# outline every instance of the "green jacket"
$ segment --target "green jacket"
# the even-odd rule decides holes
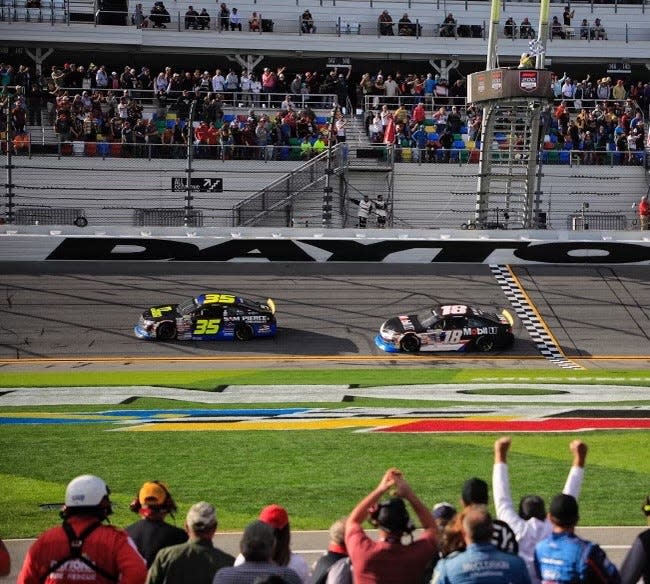
[[[234,565],[235,557],[213,546],[212,541],[194,539],[185,543],[164,548],[159,551],[149,570],[146,582],[150,584],[211,584],[215,574],[221,568]]]

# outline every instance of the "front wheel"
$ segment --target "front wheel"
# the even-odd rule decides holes
[[[416,335],[410,334],[403,337],[400,343],[401,349],[405,352],[418,352],[420,349],[420,340]]]
[[[163,341],[175,339],[176,333],[175,325],[170,322],[164,322],[159,325],[157,332],[157,338]]]
[[[235,330],[234,336],[236,340],[241,341],[248,341],[252,339],[254,335],[253,331],[249,325],[238,325]]]
[[[476,340],[475,345],[476,349],[480,352],[487,352],[492,351],[495,345],[494,341],[491,337],[487,336],[481,336]]]

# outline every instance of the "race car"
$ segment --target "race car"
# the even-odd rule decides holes
[[[378,347],[387,352],[454,351],[459,352],[471,350],[485,352],[509,347],[515,341],[512,330],[513,318],[507,310],[502,310],[500,314],[485,312],[475,307],[458,304],[456,305],[441,305],[418,314],[400,316],[389,319],[382,324],[379,333],[375,338],[375,342]]]
[[[231,294],[220,293],[204,293],[178,304],[161,305],[150,308],[143,313],[134,329],[135,335],[140,339],[166,341],[175,339],[182,340],[232,340],[247,341],[255,337],[268,337],[276,335],[277,327],[275,312],[275,305],[272,299],[267,299],[265,303],[260,303]]]

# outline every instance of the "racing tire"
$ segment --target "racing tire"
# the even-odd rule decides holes
[[[482,352],[489,352],[493,350],[495,346],[495,342],[494,339],[488,336],[480,336],[475,342],[475,347],[477,351]]]
[[[416,335],[410,334],[403,337],[400,342],[400,347],[402,351],[409,353],[419,352],[421,344],[420,339]]]
[[[163,341],[173,340],[176,336],[176,329],[173,323],[169,322],[163,322],[158,326],[157,331],[157,339]]]
[[[254,335],[252,328],[249,325],[241,324],[235,328],[234,335],[235,340],[240,341],[248,341],[252,339]]]

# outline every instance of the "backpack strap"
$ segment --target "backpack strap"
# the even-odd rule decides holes
[[[96,522],[90,525],[86,528],[77,536],[72,527],[67,521],[63,521],[62,527],[66,534],[68,539],[70,552],[69,555],[59,560],[47,570],[40,582],[44,583],[50,574],[56,571],[68,561],[76,559],[81,561],[97,573],[110,581],[116,582],[120,579],[118,576],[110,573],[106,570],[99,566],[88,557],[82,554],[83,545],[87,537],[96,529],[101,526],[101,522]]]

